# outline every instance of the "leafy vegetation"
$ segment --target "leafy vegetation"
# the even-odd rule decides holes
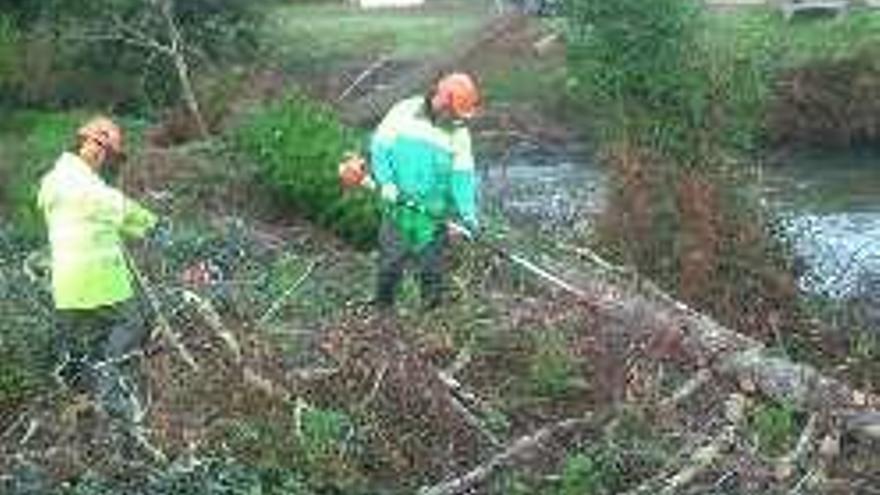
[[[761,119],[773,76],[772,55],[759,51],[765,40],[745,36],[740,49],[726,34],[716,38],[704,6],[698,2],[665,0],[646,6],[634,0],[610,3],[591,0],[572,1],[570,68],[575,79],[573,96],[591,116],[590,127],[599,140],[600,153],[613,169],[614,192],[601,233],[606,246],[617,258],[678,292],[679,296],[711,312],[735,328],[746,329],[759,334],[769,330],[770,323],[743,316],[756,313],[788,322],[795,312],[793,281],[779,239],[770,235],[766,218],[746,183],[744,159],[759,148]]]
[[[302,214],[360,246],[369,246],[374,242],[378,223],[377,204],[369,192],[343,193],[338,183],[336,166],[345,152],[358,149],[359,138],[353,130],[345,128],[329,110],[299,95],[292,95],[255,113],[247,122],[234,132],[233,140],[240,151],[262,167],[266,182],[277,190],[283,198],[298,209]]]
[[[181,91],[174,60],[169,54],[172,34],[161,13],[160,3],[135,0],[89,2],[81,5],[55,0],[44,2],[4,2],[3,11],[7,12],[20,34],[17,49],[19,56],[13,68],[17,78],[6,94],[20,104],[63,107],[96,106],[134,113],[149,114],[177,102]],[[213,60],[231,61],[255,53],[256,33],[263,2],[235,0],[198,0],[172,3],[171,14],[186,44],[189,63],[192,67],[209,66]]]
[[[791,450],[800,426],[796,412],[790,407],[783,404],[760,404],[753,412],[750,419],[750,425],[759,449],[768,456],[780,456]]]

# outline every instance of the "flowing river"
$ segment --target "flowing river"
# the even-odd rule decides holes
[[[764,200],[780,220],[784,234],[792,246],[802,268],[801,285],[808,291],[837,298],[870,298],[880,303],[880,153],[832,153],[795,155],[781,165],[765,167],[761,175],[760,186]],[[512,222],[537,228],[548,233],[564,231],[590,220],[604,205],[607,187],[606,172],[589,159],[589,155],[536,147],[524,144],[508,152],[491,167],[483,170],[482,191],[487,210],[501,213]]]

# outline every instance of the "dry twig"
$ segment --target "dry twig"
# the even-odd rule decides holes
[[[520,438],[508,446],[504,451],[460,477],[455,478],[430,487],[421,488],[418,495],[456,495],[470,492],[477,485],[485,481],[498,470],[514,463],[517,458],[540,447],[553,438],[584,427],[591,427],[597,425],[591,416],[581,418],[567,419],[540,429],[532,434]]]

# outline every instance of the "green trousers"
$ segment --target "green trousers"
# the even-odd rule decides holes
[[[423,247],[416,249],[408,246],[392,222],[386,219],[380,228],[379,237],[380,253],[376,304],[381,311],[393,308],[397,289],[403,277],[407,263],[413,261],[417,264],[421,298],[425,307],[429,309],[437,306],[441,303],[444,289],[443,280],[443,257],[448,240],[442,223],[438,225],[438,231],[433,240]]]

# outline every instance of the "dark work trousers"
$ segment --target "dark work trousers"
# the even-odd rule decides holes
[[[133,426],[143,418],[143,403],[140,368],[141,360],[137,353],[148,337],[148,327],[142,310],[136,301],[132,300],[93,309],[58,310],[58,340],[63,361],[59,373],[65,384],[77,391],[90,394],[109,416],[125,427]]]
[[[422,248],[415,250],[407,245],[392,222],[385,220],[380,227],[379,238],[379,268],[376,304],[380,310],[389,310],[393,308],[397,290],[409,262],[416,261],[420,287],[420,297],[427,310],[440,305],[443,294],[443,257],[447,243],[447,236],[441,225],[435,239]]]

